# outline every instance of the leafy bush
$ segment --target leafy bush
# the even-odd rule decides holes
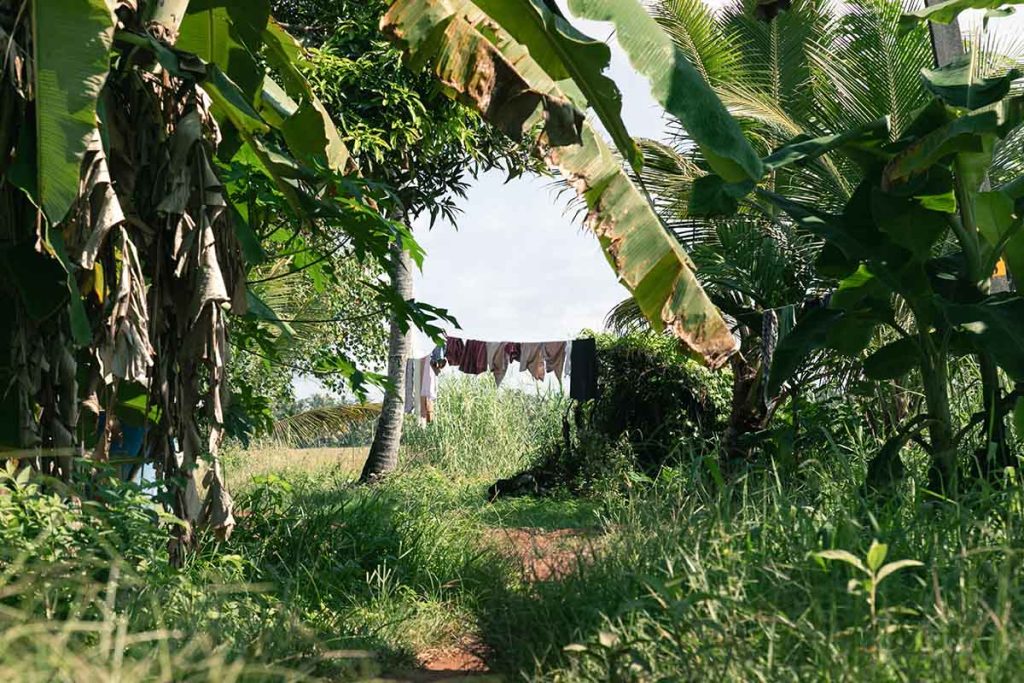
[[[633,479],[656,475],[663,465],[688,459],[707,450],[723,426],[729,408],[730,380],[727,373],[713,372],[687,357],[676,340],[665,335],[646,332],[636,332],[623,336],[608,334],[597,335],[599,397],[575,409],[571,427],[551,440],[529,472],[538,482],[542,490],[563,489],[575,495],[588,495],[624,490]]]
[[[647,473],[655,473],[661,465],[688,451],[692,444],[713,438],[721,429],[728,414],[731,389],[728,373],[711,371],[687,356],[677,340],[669,336],[652,333],[634,333],[623,336],[608,334],[597,335],[600,397],[595,401],[590,426],[615,442],[625,434],[636,455],[638,465]]]

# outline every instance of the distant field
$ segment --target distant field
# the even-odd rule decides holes
[[[351,472],[353,477],[358,476],[368,454],[368,447],[346,448],[317,448],[301,449],[281,447],[265,447],[241,451],[231,454],[226,470],[230,486],[236,488],[243,487],[249,484],[253,477],[261,476],[273,473],[282,475],[291,472],[312,472],[337,468],[343,471]]]

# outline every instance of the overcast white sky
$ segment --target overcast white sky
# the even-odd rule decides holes
[[[537,341],[572,338],[584,328],[601,329],[606,313],[627,295],[605,259],[594,236],[584,232],[567,207],[566,197],[558,197],[550,179],[524,178],[506,184],[502,173],[483,174],[460,204],[463,211],[456,227],[440,223],[429,231],[424,224],[415,226],[417,239],[427,252],[423,270],[415,279],[415,298],[450,310],[462,326],[452,334],[484,340]],[[615,42],[608,24],[574,20],[575,24],[588,35],[609,40],[613,53],[610,75],[623,93],[623,118],[632,136],[659,138],[665,129],[660,107],[651,99],[647,82],[635,74]],[[1024,17],[1020,14],[992,23],[1002,33],[1024,35]],[[425,355],[433,345],[424,334],[416,334],[414,355]],[[319,390],[316,382],[301,379],[295,384],[300,397]],[[566,0],[557,0],[565,10]]]

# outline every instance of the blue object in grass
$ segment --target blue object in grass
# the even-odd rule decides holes
[[[142,449],[148,427],[140,427],[132,426],[121,423],[120,435],[114,437],[111,441],[109,452],[111,456],[123,458],[134,458],[138,457]],[[106,418],[105,411],[101,411],[99,417],[97,425],[97,433],[102,433],[105,427]],[[122,463],[121,468],[121,478],[127,478],[131,473],[133,463]]]

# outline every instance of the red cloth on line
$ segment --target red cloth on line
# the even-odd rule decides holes
[[[476,340],[468,340],[465,344],[465,348],[461,359],[460,368],[464,373],[475,375],[488,371],[487,342]]]
[[[455,366],[461,365],[465,349],[465,342],[460,338],[450,336],[446,338],[446,359],[450,365]]]

